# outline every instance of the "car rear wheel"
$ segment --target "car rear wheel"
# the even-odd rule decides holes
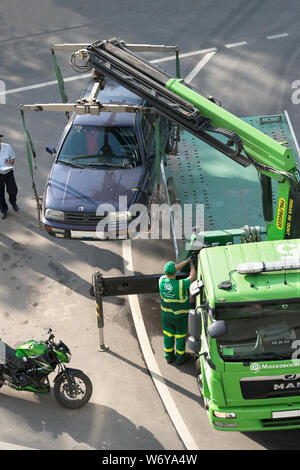
[[[172,124],[170,124],[168,136],[167,141],[165,147],[165,152],[168,153],[172,153],[175,151],[176,143],[176,130],[174,125]]]

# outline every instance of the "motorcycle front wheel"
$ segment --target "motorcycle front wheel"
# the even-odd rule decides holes
[[[65,374],[59,375],[55,381],[54,388],[54,394],[57,401],[63,406],[70,409],[76,409],[81,407],[85,405],[89,400],[92,394],[93,389],[92,384],[89,378],[82,371],[78,370],[74,370],[67,372],[71,382],[71,386]]]

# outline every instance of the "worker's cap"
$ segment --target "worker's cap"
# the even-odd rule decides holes
[[[166,263],[164,269],[165,274],[175,274],[176,272],[176,268],[175,263],[170,261],[171,262]]]

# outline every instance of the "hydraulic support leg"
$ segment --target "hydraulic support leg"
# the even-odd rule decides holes
[[[103,303],[103,285],[102,281],[103,275],[99,272],[94,273],[92,278],[93,286],[93,293],[95,298],[96,310],[97,323],[99,335],[99,351],[104,352],[108,350],[108,346],[104,342],[104,326]]]

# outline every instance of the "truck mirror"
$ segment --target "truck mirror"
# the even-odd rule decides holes
[[[197,339],[192,336],[189,336],[188,341],[188,346],[191,351],[195,354],[199,354],[199,353],[201,350],[201,339]]]
[[[199,308],[195,308],[197,309],[192,309],[189,311],[188,322],[188,326],[190,335],[198,340],[201,336],[202,330],[202,325],[201,314]]]
[[[208,326],[208,331],[210,335],[212,338],[216,338],[220,337],[224,335],[226,331],[226,324],[224,320],[217,320],[219,321],[214,321],[212,324]]]

